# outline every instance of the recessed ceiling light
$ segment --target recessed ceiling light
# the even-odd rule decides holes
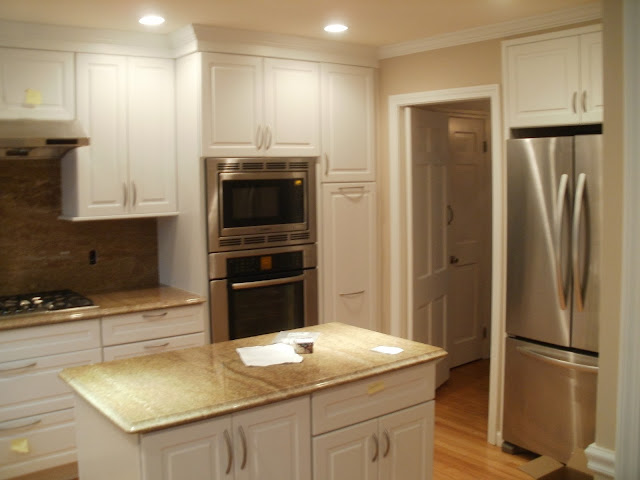
[[[348,28],[347,26],[340,24],[332,24],[325,26],[324,29],[327,32],[334,33],[338,33],[346,31]]]
[[[165,20],[163,17],[155,15],[147,15],[140,18],[139,21],[140,24],[151,26],[159,25],[165,22]]]

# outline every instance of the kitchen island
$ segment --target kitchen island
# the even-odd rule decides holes
[[[272,344],[276,333],[153,355],[67,369],[60,374],[76,393],[78,460],[81,479],[207,479],[211,478],[288,479],[370,478],[372,469],[380,472],[375,478],[431,479],[433,442],[434,365],[447,354],[440,348],[338,323],[330,323],[303,329],[319,334],[312,354],[304,355],[301,363],[256,367],[245,366],[235,348]],[[379,353],[371,349],[378,346],[397,347],[403,350],[396,354]]]

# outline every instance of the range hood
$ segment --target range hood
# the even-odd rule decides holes
[[[60,159],[67,151],[80,146],[85,146],[89,144],[89,138],[79,122],[75,120],[44,120],[22,119],[9,120],[3,119],[0,123],[0,159]]]

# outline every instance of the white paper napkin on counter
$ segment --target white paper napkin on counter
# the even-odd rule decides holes
[[[265,366],[289,363],[302,363],[303,357],[295,353],[293,346],[280,343],[270,345],[238,348],[236,350],[244,364],[247,366]]]

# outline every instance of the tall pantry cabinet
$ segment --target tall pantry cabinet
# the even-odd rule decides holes
[[[322,153],[319,167],[321,182],[319,206],[320,212],[320,260],[322,318],[324,322],[337,321],[374,330],[380,330],[377,303],[377,192],[376,188],[374,124],[375,120],[374,97],[374,72],[373,68],[323,64],[321,68],[322,138]]]

